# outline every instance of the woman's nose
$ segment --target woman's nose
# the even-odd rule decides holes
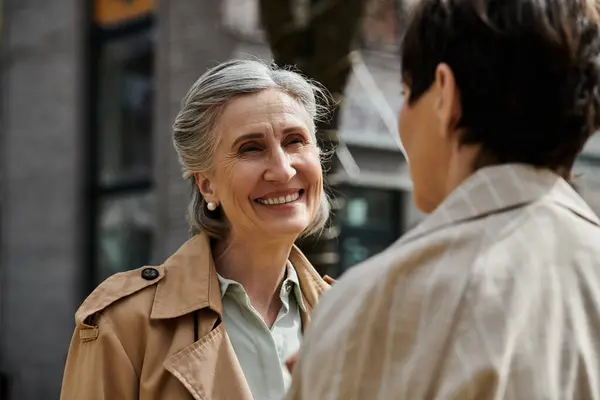
[[[266,181],[279,182],[285,183],[290,181],[296,174],[296,170],[292,164],[291,158],[283,149],[279,149],[272,154],[269,160],[266,170],[264,174],[264,178]]]

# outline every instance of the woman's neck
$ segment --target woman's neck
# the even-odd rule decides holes
[[[279,296],[280,285],[285,275],[286,266],[293,242],[289,243],[275,242],[260,243],[233,239],[233,240],[216,242],[213,248],[213,254],[217,271],[223,277],[241,283],[249,297],[251,304],[263,316],[269,327],[275,319],[281,307],[281,300]]]

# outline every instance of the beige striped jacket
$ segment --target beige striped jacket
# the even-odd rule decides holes
[[[350,270],[321,300],[295,366],[292,386],[288,394],[290,400],[340,399],[345,400],[501,399],[528,400],[600,400],[600,223],[597,217],[566,181],[550,172],[522,165],[505,165],[480,169],[451,194],[433,214],[383,253]]]

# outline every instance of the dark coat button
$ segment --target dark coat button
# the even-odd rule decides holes
[[[143,279],[148,280],[153,280],[159,277],[159,273],[157,269],[153,268],[145,268],[141,271],[141,275]]]

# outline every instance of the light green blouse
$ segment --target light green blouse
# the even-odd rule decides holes
[[[298,277],[292,265],[288,262],[286,277],[281,287],[280,296],[283,306],[270,330],[260,315],[250,303],[249,298],[241,283],[218,276],[223,304],[223,322],[228,335],[254,398],[258,400],[282,400],[291,382],[291,377],[285,365],[285,361],[299,350],[302,337],[302,329],[301,312],[306,310],[301,294]]]

